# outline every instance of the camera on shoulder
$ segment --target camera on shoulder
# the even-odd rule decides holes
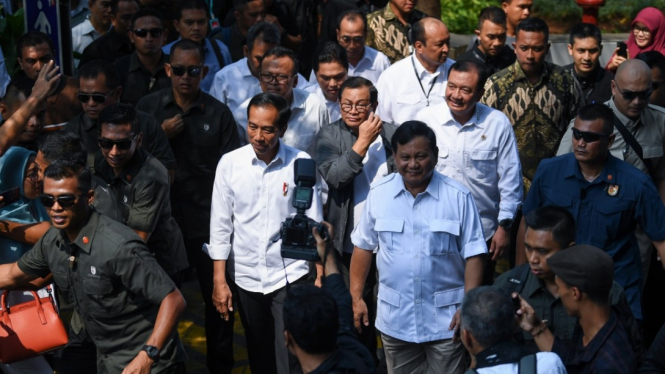
[[[314,186],[316,182],[316,165],[313,159],[296,159],[294,166],[294,181],[296,185],[293,194],[292,205],[297,211],[295,216],[287,219],[281,224],[280,235],[282,240],[281,247],[281,255],[285,258],[299,259],[318,262],[319,258],[316,246],[316,241],[312,233],[312,229],[316,227],[319,234],[325,241],[329,240],[329,235],[326,227],[305,215],[305,211],[311,207],[314,193]]]

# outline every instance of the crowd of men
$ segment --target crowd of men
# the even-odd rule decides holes
[[[450,58],[450,32],[443,22],[416,9],[417,0],[362,1],[327,0],[320,34],[314,1],[234,0],[225,18],[212,16],[212,1],[88,0],[88,13],[72,30],[76,77],[62,75],[54,61],[56,50],[46,33],[27,32],[16,41],[20,73],[0,85],[0,155],[21,147],[32,152],[24,171],[17,164],[10,173],[42,192],[30,194],[21,187],[22,201],[32,201],[49,215],[26,220],[0,219],[0,237],[24,245],[25,253],[17,260],[0,256],[0,289],[26,289],[54,283],[62,309],[70,308],[69,341],[52,365],[61,373],[184,373],[187,358],[175,327],[186,304],[179,288],[195,274],[205,306],[206,366],[211,373],[230,373],[234,366],[233,343],[234,315],[241,318],[252,373],[374,373],[383,362],[377,354],[377,336],[381,341],[388,373],[517,373],[529,366],[541,373],[658,372],[665,370],[665,334],[662,330],[653,343],[644,340],[649,295],[643,291],[653,259],[665,264],[665,56],[654,50],[625,60],[612,72],[601,67],[602,34],[596,25],[581,23],[571,29],[568,49],[574,63],[561,67],[546,61],[550,46],[548,24],[530,14],[533,0],[503,0],[480,11],[475,39],[456,61]],[[317,173],[307,217],[324,224],[329,237],[314,229],[320,263],[282,257],[281,223],[298,212],[292,201],[301,187],[296,180],[297,160],[314,159]],[[34,367],[0,364],[4,373],[42,373]],[[15,206],[2,194],[0,211]],[[2,157],[0,177],[8,170]]]

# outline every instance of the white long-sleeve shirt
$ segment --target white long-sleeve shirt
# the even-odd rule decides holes
[[[287,218],[296,213],[296,209],[292,205],[292,195],[296,186],[294,182],[294,163],[297,158],[310,158],[306,153],[285,145],[280,139],[278,154],[268,165],[258,159],[251,145],[244,146],[223,156],[218,165],[213,190],[210,229],[210,243],[206,248],[209,255],[213,260],[227,260],[227,270],[238,286],[247,291],[268,294],[285,286],[287,276],[290,283],[307,274],[309,269],[307,261],[282,258],[281,253],[280,225]],[[322,219],[322,207],[319,182],[315,185],[312,206],[305,214],[319,223]]]

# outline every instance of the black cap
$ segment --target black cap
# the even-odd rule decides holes
[[[559,251],[547,259],[548,266],[553,273],[564,281],[569,285],[579,288],[581,292],[590,293],[596,295],[608,295],[613,285],[614,271],[613,261],[611,257],[602,250],[596,247],[588,245],[576,245],[567,249]]]

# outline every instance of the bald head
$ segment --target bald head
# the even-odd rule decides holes
[[[444,23],[437,19],[430,17],[426,17],[413,25],[412,30],[412,38],[411,42],[415,50],[415,55],[426,70],[432,73],[441,65],[445,63],[447,59],[449,50],[450,35],[447,28]]]
[[[630,59],[623,62],[618,68],[614,79],[611,86],[612,90],[614,104],[621,113],[632,120],[639,118],[642,112],[648,106],[652,90],[652,79],[651,70],[645,62],[637,59]]]
[[[449,36],[448,30],[445,24],[440,20],[436,18],[432,17],[425,17],[417,22],[413,25],[411,31],[412,34],[411,39],[412,37],[411,43],[415,45],[416,42],[420,42],[426,45],[428,37],[441,34],[445,34]]]

